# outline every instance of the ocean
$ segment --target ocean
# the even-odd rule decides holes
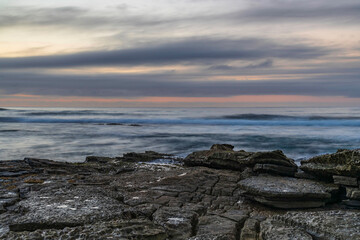
[[[149,150],[173,154],[183,157],[194,151],[208,149],[213,143],[225,143],[234,145],[236,150],[243,149],[247,151],[263,151],[280,149],[288,156],[297,161],[321,154],[334,152],[341,147],[349,149],[360,148],[360,108],[88,108],[84,109],[66,108],[0,108],[0,160],[22,159],[26,157],[43,158],[60,161],[79,162],[84,161],[86,156],[93,155],[114,157],[129,152],[141,152]]]

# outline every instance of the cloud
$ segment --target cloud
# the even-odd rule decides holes
[[[235,67],[228,65],[214,65],[212,66],[211,66],[207,69],[212,70],[217,70],[224,71],[236,69]]]
[[[278,0],[277,1],[269,0],[253,2],[242,7],[248,1],[237,1],[231,0],[226,4],[221,3],[219,7],[222,11],[215,10],[211,11],[203,11],[199,10],[188,14],[175,15],[167,15],[160,12],[154,12],[128,11],[131,4],[121,4],[107,11],[81,7],[74,7],[70,6],[66,7],[46,8],[25,6],[7,7],[0,10],[0,27],[29,26],[58,26],[83,30],[85,26],[90,30],[97,28],[116,29],[120,26],[130,26],[136,28],[140,26],[144,27],[164,25],[177,26],[182,23],[186,24],[191,23],[192,25],[203,24],[209,25],[215,22],[232,22],[232,26],[235,22],[254,23],[268,23],[288,21],[300,23],[318,21],[323,22],[357,24],[360,19],[360,2],[356,0],[342,0],[340,4],[338,0],[322,0],[314,1],[306,0],[300,1]],[[203,6],[209,5],[204,1]]]
[[[280,0],[278,1],[260,1],[260,3],[252,5],[253,6],[236,13],[232,16],[242,20],[249,20],[257,22],[280,21],[288,20],[289,21],[323,21],[340,20],[357,24],[360,19],[360,2],[355,0],[346,0],[341,2],[334,0],[325,0],[313,1],[309,0],[299,1]]]
[[[185,97],[223,97],[241,95],[297,95],[320,96],[335,96],[360,97],[360,79],[359,74],[350,74],[340,81],[338,76],[328,75],[320,76],[305,76],[301,79],[272,80],[242,81],[231,81],[227,80],[217,81],[207,81],[203,79],[189,81],[184,79],[193,79],[193,77],[173,74],[145,74],[141,75],[121,74],[78,75],[57,75],[29,73],[18,73],[0,72],[0,91],[7,94],[27,94],[42,95],[75,96],[110,97],[126,97],[130,98],[135,97],[160,96]]]
[[[192,38],[158,45],[142,46],[135,48],[124,49],[108,51],[94,51],[60,55],[41,56],[10,58],[0,58],[0,68],[6,69],[27,68],[57,68],[87,66],[104,66],[127,65],[147,65],[170,64],[181,62],[186,62],[201,61],[206,62],[228,60],[253,60],[267,58],[302,59],[310,59],[322,56],[334,51],[323,47],[310,46],[301,44],[286,44],[276,43],[270,40],[254,38],[247,38],[235,40],[206,38]],[[271,64],[268,60],[262,64]]]
[[[250,68],[248,69],[257,68],[268,68],[273,66],[273,60],[271,59],[267,59],[256,63],[249,64],[243,67],[237,67],[229,65],[222,64],[218,65],[213,65],[208,68],[209,70],[220,71],[228,71],[235,72],[243,69]]]
[[[252,64],[247,65],[246,68],[263,68],[272,67],[273,65],[273,60],[271,59],[267,59],[265,60],[264,60],[258,63]]]

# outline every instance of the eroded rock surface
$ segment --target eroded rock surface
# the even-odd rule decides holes
[[[359,191],[355,184],[357,177],[341,175],[337,179],[337,186],[316,180],[302,179],[299,175],[295,178],[283,176],[287,168],[296,169],[293,162],[279,151],[261,153],[235,152],[232,145],[216,144],[210,150],[192,154],[185,160],[186,166],[177,163],[179,159],[174,159],[173,164],[156,164],[157,158],[172,160],[170,155],[151,152],[126,154],[122,157],[111,158],[96,156],[88,157],[84,163],[72,163],[56,162],[49,160],[28,158],[23,161],[0,161],[0,185],[0,239],[190,239],[195,240],[226,239],[245,240],[284,239],[333,239],[359,239],[359,211],[340,204],[338,188],[341,187],[353,205],[357,204]],[[286,211],[282,208],[299,208],[322,207],[311,211],[307,209]]]
[[[241,194],[247,197],[263,204],[278,208],[310,208],[323,206],[327,203],[335,200],[338,192],[338,188],[336,185],[320,183],[309,179],[300,179],[288,177],[283,177],[267,175],[259,175],[261,176],[252,177],[239,181],[239,187],[245,191]]]
[[[360,239],[360,226],[359,222],[360,216],[360,211],[340,210],[321,210],[323,211],[300,212],[290,212],[286,214],[281,216],[276,216],[272,218],[282,223],[286,227],[291,227],[295,228],[299,231],[306,232],[312,236],[316,239],[341,240]],[[262,231],[264,231],[264,236],[266,236],[265,232],[269,231],[262,227]]]
[[[339,150],[333,154],[327,154],[319,156],[314,157],[308,160],[301,161],[301,169],[306,172],[308,172],[319,177],[324,178],[331,179],[333,175],[343,176],[350,177],[356,177],[356,178],[360,176],[360,149],[354,150]]]
[[[278,150],[270,152],[247,152],[243,150],[237,151],[233,151],[233,146],[225,144],[224,145],[216,144],[211,147],[210,150],[195,152],[186,157],[184,160],[185,165],[190,166],[204,166],[217,169],[226,169],[242,171],[248,168],[252,169],[255,172],[271,173],[289,176],[293,176],[297,170],[297,166],[292,159],[287,158],[282,151]]]

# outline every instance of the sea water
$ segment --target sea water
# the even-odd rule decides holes
[[[25,157],[45,158],[54,160],[75,162],[84,161],[86,156],[93,155],[115,157],[127,152],[141,152],[149,150],[173,154],[183,157],[194,151],[208,149],[213,143],[225,143],[235,145],[235,150],[262,151],[281,149],[288,156],[297,160],[308,158],[316,155],[335,152],[338,148],[345,148],[349,149],[360,148],[360,108],[100,108],[73,109],[67,108],[0,108],[0,160],[21,159]]]

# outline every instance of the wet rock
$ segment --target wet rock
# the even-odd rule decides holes
[[[160,226],[155,224],[147,219],[133,219],[131,220],[114,220],[107,222],[96,222],[95,224],[73,227],[68,227],[61,229],[52,229],[38,230],[31,232],[26,231],[22,232],[10,232],[6,235],[2,237],[9,240],[16,239],[91,239],[128,239],[161,240],[167,239],[167,235],[164,229]]]
[[[9,171],[1,171],[0,173],[0,177],[16,177],[24,175],[33,173],[34,172],[28,171],[13,171],[15,172]]]
[[[356,188],[346,187],[346,197],[350,199],[356,200],[360,200],[360,189],[358,188]]]
[[[6,208],[13,205],[20,200],[18,192],[11,191],[3,189],[1,189],[0,192],[0,213],[6,212]]]
[[[294,176],[295,172],[296,172],[297,168],[296,166],[288,167],[289,166],[284,166],[273,164],[255,164],[254,168],[253,169],[254,172],[263,173],[270,173],[278,175],[289,176]]]
[[[215,144],[211,146],[210,150],[225,151],[233,151],[234,146],[229,144]]]
[[[27,210],[25,214],[16,215],[10,220],[9,225],[11,231],[34,231],[38,229],[61,229],[67,227],[71,227],[78,226],[100,220],[104,220],[122,216],[123,209],[124,209],[123,205],[114,199],[107,197],[102,194],[102,191],[95,188],[83,187],[74,187],[69,189],[70,188],[60,188],[46,189],[36,192],[30,192],[27,199],[25,199],[18,203],[17,206]]]
[[[288,209],[295,208],[306,208],[319,207],[323,206],[327,203],[333,201],[338,191],[338,187],[334,185],[321,183],[306,179],[301,179],[286,177],[281,177],[266,175],[260,175],[260,176],[248,178],[240,181],[238,186],[245,191],[243,195],[253,200],[272,207]]]
[[[122,123],[105,123],[105,125],[115,126],[119,125],[120,126],[125,125]]]
[[[168,162],[158,162],[159,157],[172,159],[173,156],[152,152],[126,154],[120,158],[90,157],[85,163],[69,163],[40,159],[26,159],[26,161],[10,161],[0,162],[0,172],[15,172],[26,171],[32,173],[15,176],[0,177],[0,239],[193,239],[261,239],[261,233],[268,239],[276,235],[281,239],[302,236],[304,240],[309,234],[313,236],[311,220],[318,224],[319,239],[327,239],[333,233],[327,228],[334,228],[324,218],[335,218],[336,224],[349,224],[339,227],[345,229],[338,239],[347,236],[353,240],[358,227],[351,218],[359,218],[353,209],[360,205],[360,201],[356,200],[358,187],[348,185],[354,179],[346,179],[347,185],[339,184],[347,187],[348,200],[326,206],[324,209],[342,209],[343,216],[328,215],[320,216],[322,211],[316,211],[311,218],[306,216],[297,224],[294,215],[288,216],[285,211],[268,207],[254,201],[281,208],[308,207],[321,206],[335,199],[338,187],[313,180],[258,174],[265,171],[277,175],[294,168],[292,160],[287,159],[281,152],[251,153],[243,151],[233,151],[232,146],[222,145],[215,145],[212,149],[199,156],[211,159],[218,158],[226,169],[218,169],[200,166],[185,166]],[[228,167],[229,159],[234,161],[243,171]],[[274,220],[262,228],[263,221],[267,218]],[[285,214],[283,219],[271,217],[280,214]],[[290,213],[304,214],[301,209]],[[310,221],[307,228],[302,221]],[[347,218],[344,223],[336,218]],[[329,235],[323,235],[327,230]]]
[[[332,176],[334,175],[350,177],[356,177],[360,176],[360,148],[355,150],[340,150],[333,154],[327,154],[319,156],[314,157],[308,160],[301,161],[301,166],[300,168],[304,171],[324,179],[332,180]]]
[[[242,229],[241,230],[240,240],[257,240],[259,236],[260,222],[258,219],[254,218],[250,218],[246,220]]]
[[[170,158],[172,155],[162,153],[158,153],[153,151],[145,151],[145,153],[137,153],[133,152],[124,154],[123,157],[118,157],[117,159],[119,160],[131,162],[145,162],[152,161],[157,159]]]
[[[356,186],[354,187],[358,186],[358,179],[354,177],[339,176],[335,175],[334,174],[333,179],[335,184],[343,185],[348,186]]]
[[[198,215],[196,212],[188,211],[180,208],[174,207],[163,207],[155,212],[153,215],[153,219],[155,223],[160,225],[164,227],[170,239],[186,239],[194,235],[198,220]]]
[[[211,215],[209,216],[204,216],[199,218],[199,220],[197,232],[197,236],[200,237],[205,236],[207,237],[212,236],[213,238],[220,237],[231,240],[231,239],[235,240],[240,228],[239,224],[235,221],[216,215]]]
[[[218,169],[226,169],[243,171],[247,168],[252,168],[256,172],[267,172],[277,174],[293,176],[297,169],[297,167],[293,160],[286,157],[282,151],[262,152],[257,152],[233,151],[232,148],[234,146],[215,144],[210,150],[195,152],[187,156],[184,160],[185,166],[203,166]]]
[[[25,175],[30,174],[36,173],[38,171],[34,171],[25,161],[21,160],[12,160],[10,161],[0,161],[0,177],[17,177]]]
[[[24,162],[30,166],[30,167],[39,168],[51,167],[64,168],[68,165],[67,164],[62,162],[57,162],[52,160],[46,159],[28,158],[24,158]]]
[[[296,227],[310,234],[315,237],[312,239],[324,239],[333,240],[337,239],[344,240],[355,240],[360,239],[360,224],[359,226],[360,213],[359,211],[341,210],[330,210],[326,211],[298,212],[290,212],[282,216],[273,217],[277,220],[282,222],[285,226],[289,226]]]
[[[116,160],[116,158],[105,157],[97,156],[87,156],[85,162],[89,163],[93,162],[98,163],[105,163],[112,162]]]
[[[346,205],[344,206],[347,206],[347,208],[354,209],[360,209],[360,200],[356,200],[346,199],[348,200],[343,200],[342,203]]]
[[[261,240],[313,240],[312,236],[303,229],[289,225],[287,225],[284,223],[270,218],[270,219],[267,220],[261,223],[260,230],[261,228],[260,237]],[[244,240],[249,240],[253,239],[255,240],[260,239],[258,238],[244,238]]]
[[[306,173],[300,169],[298,168],[297,172],[294,175],[294,177],[298,178],[307,179],[316,180],[317,178],[315,176],[308,173]]]

